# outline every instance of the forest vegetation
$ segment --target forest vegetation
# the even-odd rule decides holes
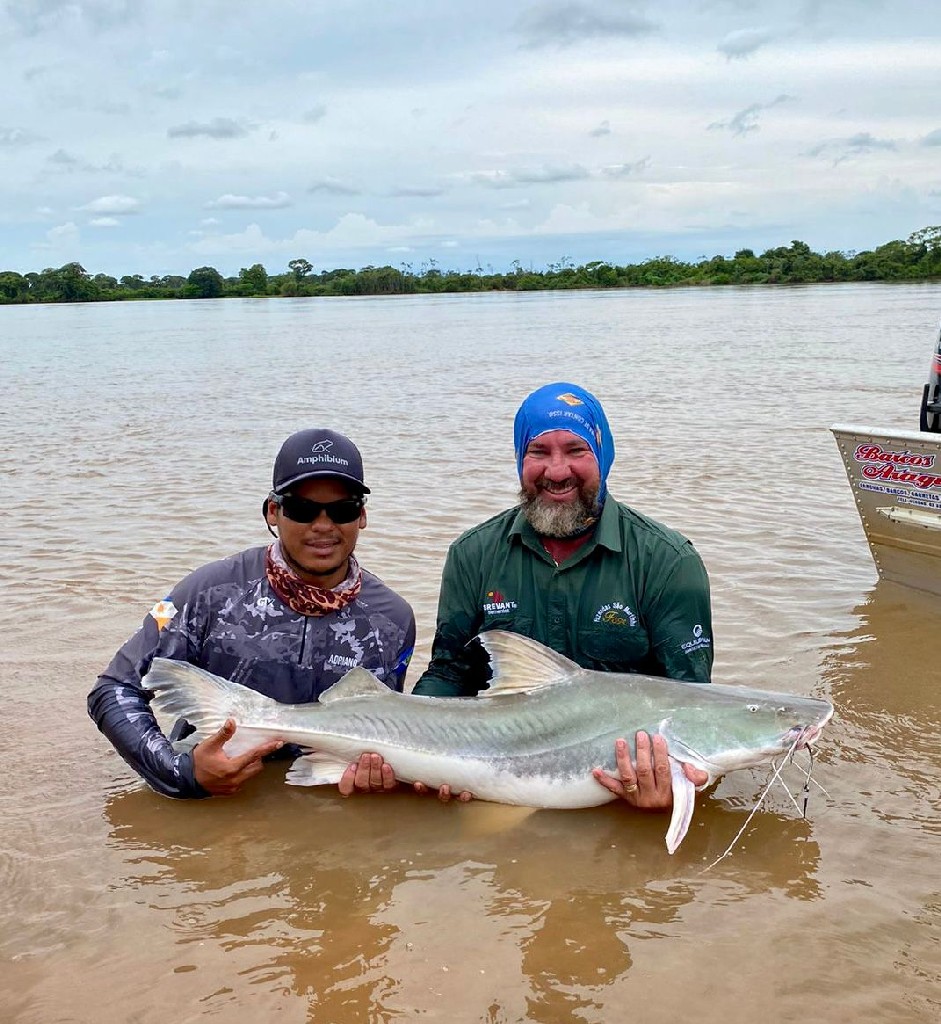
[[[689,263],[665,255],[625,266],[598,260],[575,266],[566,256],[542,270],[525,269],[515,260],[507,273],[479,266],[466,270],[442,270],[432,258],[415,267],[411,263],[314,272],[314,267],[305,257],[290,260],[285,271],[270,274],[260,262],[241,270],[236,277],[225,277],[211,265],[195,268],[187,276],[130,274],[119,278],[101,273],[92,275],[77,261],[35,272],[0,271],[0,304],[270,296],[337,296],[566,289],[826,283],[833,282],[935,280],[941,278],[941,225],[917,230],[905,240],[894,240],[867,251],[817,253],[801,240],[757,254],[746,247],[730,257],[719,255]]]

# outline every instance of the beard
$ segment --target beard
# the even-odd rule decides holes
[[[522,513],[538,535],[557,539],[573,537],[584,532],[597,521],[599,486],[580,486],[574,500],[564,503],[543,499],[541,484],[532,493],[521,487],[519,496]]]

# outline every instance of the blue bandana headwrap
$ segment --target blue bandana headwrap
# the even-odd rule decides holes
[[[566,430],[585,440],[591,448],[599,467],[601,482],[599,493],[599,503],[605,499],[607,477],[615,456],[614,443],[606,416],[598,400],[586,390],[570,383],[560,382],[541,387],[528,396],[523,402],[516,415],[514,425],[514,442],[518,473],[522,477],[523,457],[531,441],[542,434],[556,430]]]

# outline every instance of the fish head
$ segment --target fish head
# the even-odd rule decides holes
[[[833,714],[833,706],[826,700],[789,694],[713,684],[700,689],[709,691],[708,698],[676,708],[671,716],[663,721],[660,728],[674,757],[699,765],[715,777],[729,771],[763,764],[791,751],[805,749],[814,743]]]

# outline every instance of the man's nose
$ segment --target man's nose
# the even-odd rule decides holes
[[[543,475],[554,481],[559,481],[568,478],[571,474],[569,462],[564,453],[560,452],[551,453],[547,461]]]
[[[333,522],[328,515],[325,509],[321,509],[318,515],[311,523],[311,527],[320,532],[333,528]]]

